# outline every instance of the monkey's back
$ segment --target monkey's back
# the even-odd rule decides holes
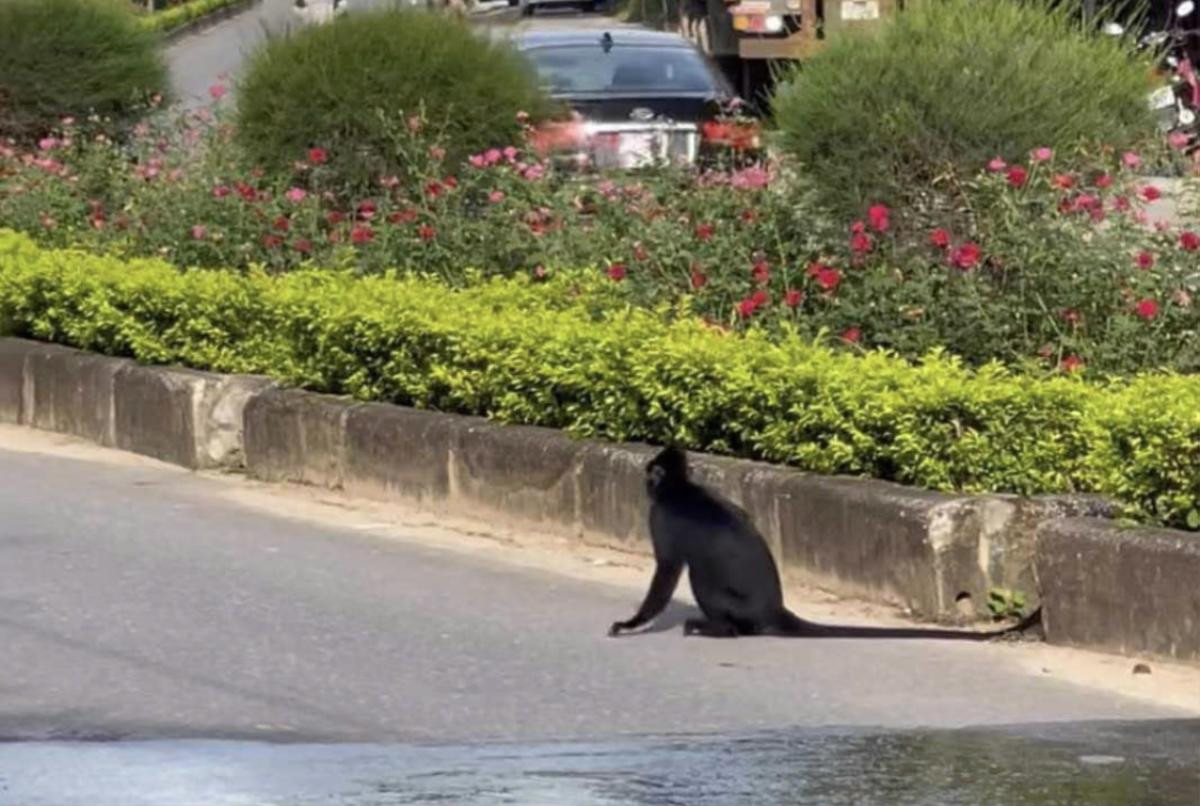
[[[650,525],[657,555],[661,546],[687,565],[691,587],[702,609],[709,613],[705,600],[722,608],[731,603],[746,611],[740,615],[751,618],[773,614],[782,606],[782,594],[777,567],[765,540],[755,527],[745,511],[713,492],[699,485],[691,484],[671,500],[657,501],[651,506]]]

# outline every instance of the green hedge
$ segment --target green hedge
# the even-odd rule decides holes
[[[689,317],[623,307],[600,286],[566,276],[541,284],[499,278],[461,290],[413,277],[358,278],[342,272],[300,271],[286,275],[180,270],[156,260],[125,261],[71,250],[40,250],[24,236],[0,230],[0,326],[10,333],[154,363],[177,363],[220,371],[264,373],[320,391],[566,429],[575,434],[614,440],[678,441],[698,449],[786,462],[814,472],[871,476],[941,490],[1018,492],[1093,491],[1114,495],[1145,521],[1200,527],[1200,379],[1178,376],[1147,376],[1107,387],[1065,378],[1034,381],[991,367],[975,372],[936,354],[917,366],[877,352],[859,357],[831,352],[793,337],[772,342],[757,332],[732,336]]]
[[[193,21],[229,6],[246,3],[250,0],[192,0],[140,17],[139,22],[146,29],[163,33],[175,30]]]

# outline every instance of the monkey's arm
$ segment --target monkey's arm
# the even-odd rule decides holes
[[[647,594],[639,610],[630,620],[614,622],[609,631],[609,636],[616,636],[623,631],[636,629],[649,622],[662,612],[669,602],[678,583],[683,569],[683,562],[658,562]]]

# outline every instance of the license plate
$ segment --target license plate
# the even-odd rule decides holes
[[[1169,86],[1164,86],[1153,91],[1149,97],[1149,102],[1150,108],[1154,110],[1172,107],[1175,103],[1175,97],[1173,88]]]
[[[880,18],[880,10],[878,0],[842,0],[841,7],[841,19],[848,21],[874,20]]]
[[[634,168],[650,166],[657,160],[659,149],[659,139],[655,134],[641,133],[621,133],[618,149],[618,158],[622,168]]]

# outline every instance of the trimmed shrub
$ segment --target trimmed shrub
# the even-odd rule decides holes
[[[802,163],[827,205],[847,217],[877,201],[897,206],[953,206],[959,177],[996,157],[1018,161],[1040,146],[1057,146],[1066,151],[1082,143],[1105,143],[1123,149],[1153,134],[1153,122],[1145,99],[1152,88],[1149,60],[1134,51],[1132,41],[1110,37],[1080,25],[1074,0],[1053,9],[1043,0],[924,0],[901,13],[872,36],[841,35],[779,85],[773,105],[784,148]]]
[[[434,127],[445,131],[448,163],[458,165],[470,152],[516,140],[520,130],[517,113],[524,112],[536,119],[548,113],[549,103],[541,93],[531,66],[506,44],[487,41],[478,30],[450,15],[413,10],[385,10],[347,14],[326,25],[313,26],[270,42],[251,59],[237,97],[237,140],[254,164],[285,173],[312,148],[320,148],[329,171],[351,186],[363,187],[387,174],[405,176],[413,155],[405,153],[399,129],[423,117]]]
[[[141,25],[126,0],[5,0],[0,3],[0,136],[28,142],[46,135],[65,117],[95,114],[121,123],[139,114],[153,94],[164,92],[167,84],[166,68],[158,49],[157,38]]]
[[[346,273],[303,271],[276,277],[255,273],[182,271],[157,260],[122,261],[75,251],[41,251],[25,237],[0,230],[0,320],[12,333],[155,363],[177,363],[220,371],[264,373],[316,390],[568,430],[577,435],[616,440],[676,441],[691,448],[783,462],[820,473],[864,475],[942,490],[1017,492],[1095,491],[1115,496],[1145,520],[1186,527],[1200,521],[1200,379],[1147,375],[1127,384],[1094,385],[1067,378],[1036,381],[991,365],[976,372],[935,353],[917,367],[879,352],[857,357],[834,353],[792,336],[771,342],[758,332],[733,336],[689,318],[624,307],[601,286],[566,277],[539,285],[501,278],[460,290],[420,278],[356,278]]]
[[[139,22],[145,28],[161,33],[173,31],[201,18],[238,3],[245,2],[245,0],[188,0],[140,17]]]

